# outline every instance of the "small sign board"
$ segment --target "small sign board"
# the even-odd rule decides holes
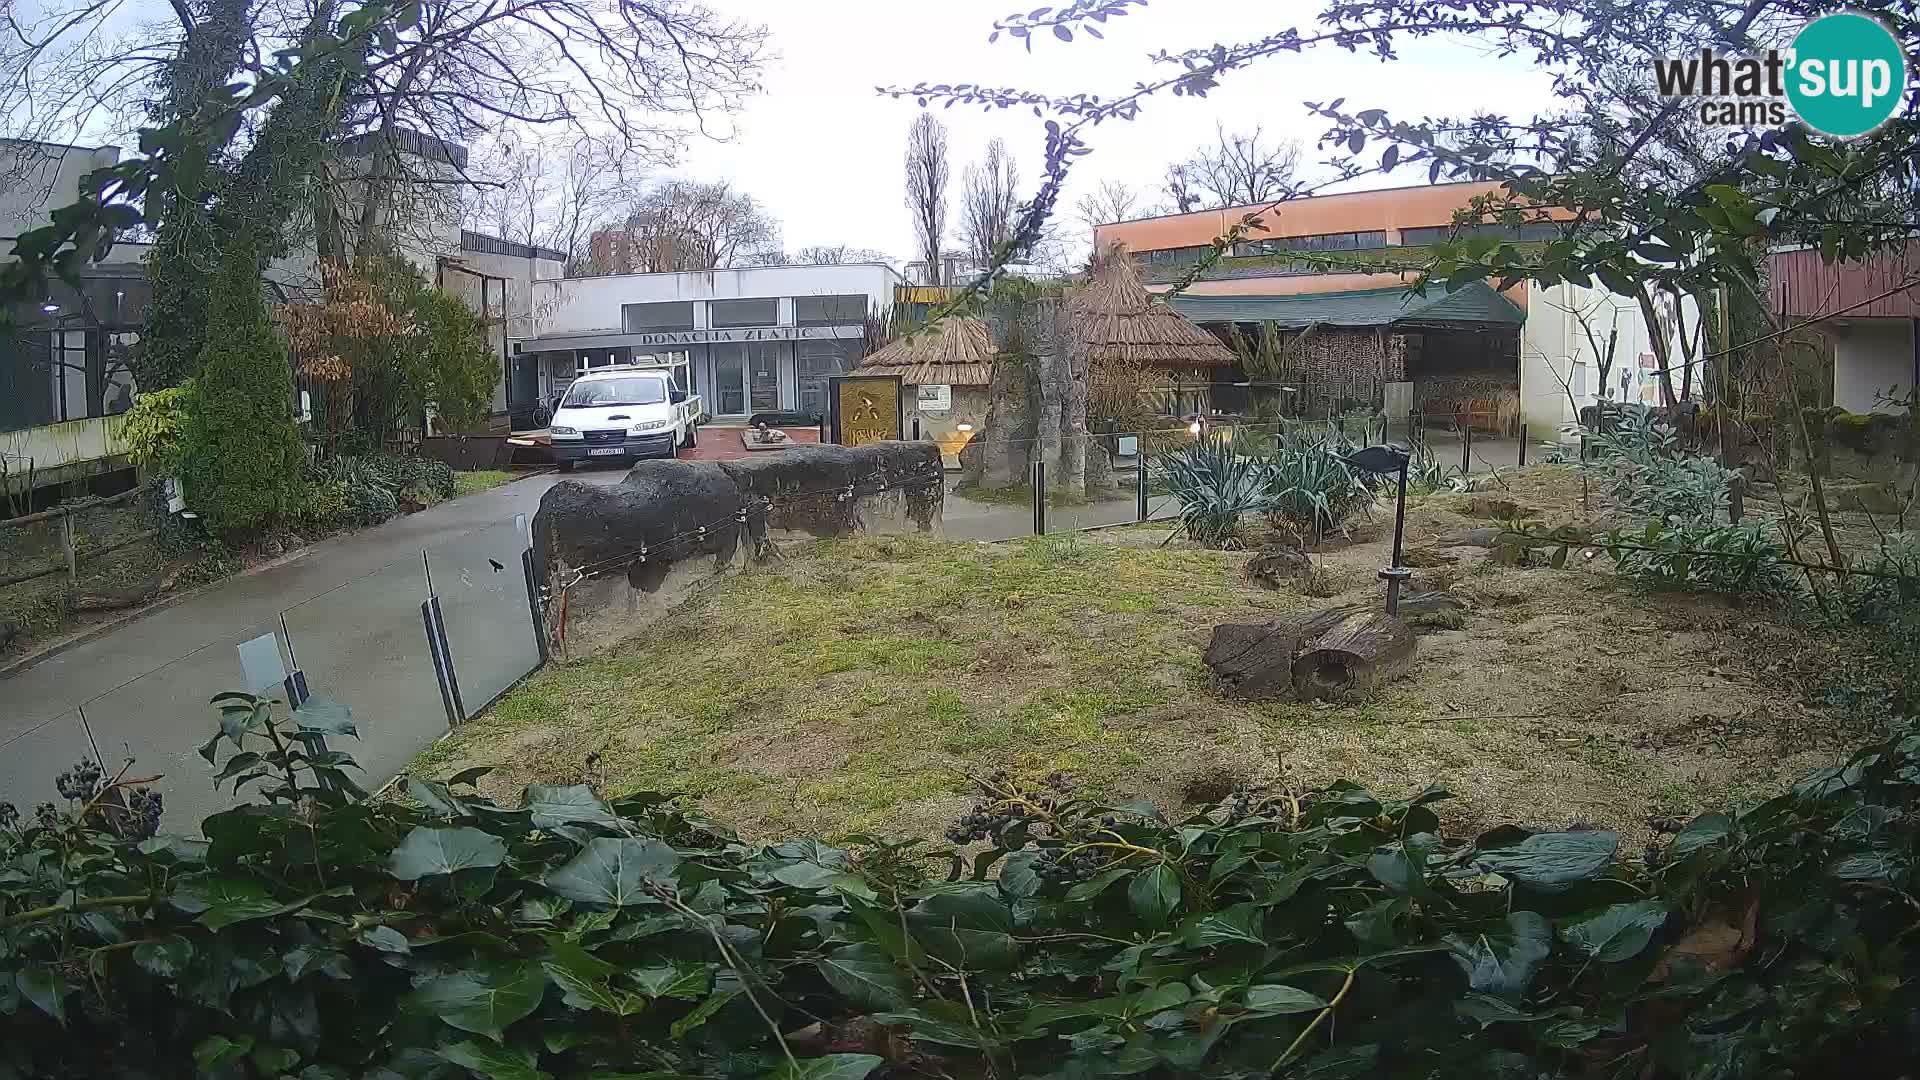
[[[846,375],[830,377],[829,410],[829,427],[831,442],[845,446],[857,446],[877,441],[902,439],[905,426],[905,402],[901,376]]]
[[[185,510],[186,504],[182,488],[178,478],[169,477],[164,480],[164,491],[167,502],[167,509],[169,513],[180,513]]]
[[[1118,456],[1125,457],[1132,457],[1137,455],[1138,449],[1138,437],[1132,435],[1120,436],[1116,439],[1116,451]]]
[[[922,384],[917,387],[917,409],[921,412],[943,412],[950,411],[952,407],[951,386],[946,384]]]
[[[241,643],[237,646],[244,684],[249,692],[257,693],[283,683],[288,676],[276,634],[268,633]]]

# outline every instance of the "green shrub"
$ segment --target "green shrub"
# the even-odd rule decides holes
[[[286,353],[268,318],[255,266],[234,263],[208,285],[216,292],[194,392],[182,437],[181,472],[188,504],[216,534],[256,528],[297,508],[305,457],[292,409],[292,381]]]
[[[1636,517],[1677,525],[1702,525],[1725,520],[1735,473],[1711,459],[1686,453],[1680,446],[1677,433],[1645,406],[1633,402],[1620,408],[1616,429],[1589,437],[1589,447],[1595,458],[1581,467],[1600,476],[1619,509]]]
[[[1444,837],[1434,807],[1445,791],[1387,800],[1345,783],[1314,793],[1240,790],[1209,812],[1173,821],[1149,805],[1102,806],[1076,797],[1060,777],[1032,785],[992,776],[948,839],[975,845],[966,857],[907,842],[747,844],[650,794],[605,801],[584,785],[528,787],[523,807],[496,806],[467,787],[484,769],[406,785],[411,801],[352,802],[351,759],[321,741],[354,733],[346,709],[317,700],[290,717],[247,695],[221,695],[221,730],[200,751],[223,779],[268,800],[206,818],[203,841],[151,835],[157,802],[85,763],[56,780],[63,804],[0,815],[0,1069],[10,1076],[405,1077],[1003,1077],[1749,1077],[1811,1075],[1840,1062],[1863,1080],[1906,1075],[1920,1006],[1920,951],[1911,896],[1920,848],[1920,731],[1911,725],[1771,800],[1694,819],[1643,859],[1621,860],[1615,833],[1497,827],[1470,839]]]
[[[195,382],[189,380],[181,385],[138,395],[122,420],[120,436],[132,464],[163,476],[172,476],[178,472],[184,452],[184,434],[194,407]]]
[[[1373,503],[1381,478],[1350,467],[1342,458],[1358,446],[1317,425],[1297,425],[1284,429],[1278,437],[1265,433],[1200,439],[1160,459],[1169,492],[1181,500],[1183,529],[1192,541],[1210,547],[1232,546],[1240,517],[1248,513],[1264,514],[1276,523],[1304,534],[1340,529],[1353,513]]]
[[[371,454],[367,455],[338,455],[318,461],[308,470],[309,495],[301,516],[309,522],[325,527],[353,527],[379,524],[397,515],[402,510],[402,499],[425,507],[450,497],[456,492],[453,470],[441,461],[415,456]]]
[[[1797,593],[1797,583],[1785,561],[1790,556],[1771,520],[1749,520],[1737,525],[1700,523],[1669,526],[1654,522],[1624,544],[1618,530],[1608,537],[1619,574],[1660,589],[1714,591],[1733,595],[1750,594],[1785,596]]]

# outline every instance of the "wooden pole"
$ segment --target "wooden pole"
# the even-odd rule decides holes
[[[77,550],[74,533],[72,513],[68,513],[61,516],[61,538],[70,586],[77,583]]]

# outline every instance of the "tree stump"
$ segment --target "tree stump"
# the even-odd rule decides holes
[[[1402,674],[1413,664],[1417,638],[1405,622],[1376,608],[1334,608],[1318,614],[1301,625],[1292,668],[1292,687],[1301,700],[1341,701],[1364,694]]]

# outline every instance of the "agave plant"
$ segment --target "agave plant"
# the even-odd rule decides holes
[[[1350,466],[1344,457],[1359,447],[1343,436],[1323,431],[1316,435],[1301,429],[1286,434],[1265,468],[1269,503],[1266,511],[1275,522],[1317,536],[1343,527],[1352,514],[1371,506],[1382,479],[1373,474]]]
[[[1241,514],[1266,512],[1271,506],[1266,459],[1236,453],[1232,440],[1210,436],[1164,456],[1161,461],[1169,492],[1180,500],[1182,529],[1193,542],[1212,548],[1224,548],[1236,544],[1236,527]]]

